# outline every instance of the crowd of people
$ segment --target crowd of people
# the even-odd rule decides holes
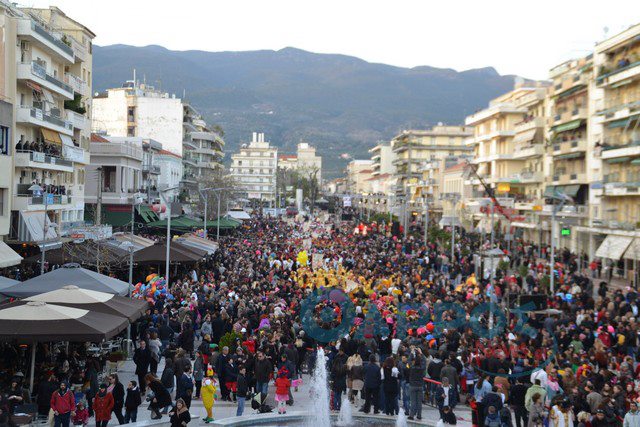
[[[318,363],[327,363],[331,409],[337,412],[346,401],[365,413],[397,415],[402,411],[411,419],[423,419],[423,404],[436,406],[443,424],[456,424],[460,405],[470,405],[474,425],[482,427],[540,426],[569,427],[640,427],[638,407],[638,303],[635,289],[608,289],[607,282],[593,283],[596,275],[579,267],[586,260],[565,250],[556,265],[556,293],[550,295],[547,251],[527,242],[516,242],[496,273],[487,275],[472,257],[489,246],[476,233],[459,235],[452,254],[448,239],[423,244],[419,237],[392,236],[389,224],[368,224],[368,233],[354,233],[354,223],[336,222],[333,217],[299,223],[257,216],[234,234],[221,239],[219,250],[209,259],[170,284],[171,299],[160,293],[151,301],[149,310],[134,326],[136,381],[121,384],[116,373],[108,377],[108,383],[98,384],[99,360],[89,359],[83,367],[62,352],[59,365],[35,390],[39,411],[53,414],[54,425],[85,424],[91,416],[103,427],[113,415],[120,424],[136,420],[138,407],[146,400],[155,420],[170,414],[172,426],[186,425],[194,414],[190,413],[192,399],[201,399],[206,412],[202,421],[213,421],[215,400],[235,402],[237,416],[244,415],[246,401],[253,396],[273,397],[278,414],[293,404],[303,373],[312,372]],[[18,377],[3,395],[3,409],[27,399]],[[88,383],[86,408],[77,404],[67,384]],[[544,295],[542,307],[519,309],[519,295]],[[318,347],[322,347],[327,360],[317,361]],[[310,311],[305,302],[316,301]]]

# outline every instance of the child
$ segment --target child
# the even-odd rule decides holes
[[[125,411],[124,418],[125,424],[130,422],[135,423],[137,420],[137,414],[138,408],[142,403],[140,391],[135,380],[128,383],[125,404]]]
[[[203,405],[208,415],[202,420],[207,424],[214,421],[212,410],[214,404],[215,396],[217,389],[215,383],[213,379],[209,377],[204,379],[201,389],[201,394]]]
[[[455,425],[457,424],[457,420],[455,415],[449,406],[443,406],[442,413],[442,420],[445,426],[448,425]]]
[[[287,378],[288,370],[283,367],[278,371],[278,377],[275,381],[276,391],[276,395],[275,399],[278,405],[278,414],[286,414],[286,404],[289,399],[289,390],[291,386],[291,381]]]
[[[84,401],[77,402],[75,414],[72,421],[74,426],[87,426],[89,418],[89,413],[85,406]]]

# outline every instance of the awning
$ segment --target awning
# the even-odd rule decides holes
[[[545,189],[544,193],[544,197],[550,197],[554,196],[556,186],[547,186]]]
[[[585,89],[585,85],[578,85],[568,89],[561,93],[556,95],[557,99],[562,99],[574,94],[575,93]]]
[[[138,213],[145,224],[152,222],[160,220],[158,216],[149,205],[139,205],[137,208]]]
[[[171,228],[178,230],[190,230],[203,227],[203,222],[183,215],[176,217],[171,219]],[[162,220],[154,221],[147,224],[147,226],[157,228],[167,228],[167,219]],[[209,227],[210,223],[208,221],[207,226]]]
[[[103,212],[102,222],[109,225],[117,227],[123,227],[121,226],[131,225],[131,208],[126,206],[108,206]]]
[[[563,124],[552,127],[551,130],[556,133],[558,133],[576,129],[580,127],[584,120],[582,119],[577,119]]]
[[[524,132],[516,134],[512,141],[515,143],[520,143],[533,141],[536,137],[537,129],[531,129]]]
[[[624,119],[623,119],[612,121],[606,124],[609,129],[616,128],[625,127],[630,121],[630,119],[626,118]]]
[[[580,184],[572,184],[574,185],[554,186],[548,186],[545,188],[544,197],[552,197],[558,194],[563,194],[573,198],[577,196],[581,186]]]
[[[0,242],[0,268],[3,268],[19,264],[23,258],[14,251],[4,242]]]
[[[607,236],[603,242],[599,247],[595,253],[596,257],[605,258],[615,260],[619,260],[625,252],[633,240],[633,238],[624,236],[607,235]]]
[[[609,164],[624,163],[625,163],[631,160],[631,158],[627,156],[623,157],[622,157],[607,159],[605,159],[605,162]]]
[[[572,153],[568,153],[555,156],[553,157],[557,160],[564,160],[575,159],[580,158],[585,156],[585,152],[576,152]]]
[[[639,159],[635,159],[630,162],[630,164],[635,165],[640,165],[640,157]]]
[[[41,132],[45,141],[62,145],[62,140],[59,133],[58,132],[43,128],[41,128]]]
[[[154,245],[156,243],[152,240],[138,235],[133,235],[132,237],[130,233],[123,233],[114,233],[112,236],[112,240],[107,240],[106,243],[115,246],[119,248],[124,248],[124,244],[127,243],[132,242],[134,252]]]
[[[60,137],[63,145],[72,147],[76,147],[75,146],[71,137],[68,136],[63,134],[59,134]]]
[[[175,239],[175,240],[185,246],[206,251],[208,255],[214,254],[217,249],[217,244],[211,240],[192,235],[185,235]]]
[[[26,85],[33,90],[38,92],[42,92],[42,88],[37,84],[33,82],[29,81],[26,81]]]
[[[639,260],[640,262],[640,238],[637,238],[633,240],[633,241],[629,246],[624,255],[625,260],[626,259],[634,260]]]
[[[245,220],[249,220],[252,218],[251,217],[248,213],[243,210],[232,210],[227,212],[225,216],[227,216],[237,220],[241,220],[241,221]],[[320,203],[320,200],[315,201]]]
[[[43,238],[44,219],[45,215],[44,212],[21,211],[21,221],[19,221],[18,233],[20,241],[41,243],[44,239]],[[47,215],[46,224],[47,222],[47,229],[46,240],[49,241],[58,239],[58,235]]]

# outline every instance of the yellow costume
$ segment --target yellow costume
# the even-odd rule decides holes
[[[207,417],[203,421],[207,422],[214,421],[212,410],[214,403],[214,397],[217,389],[212,379],[206,378],[203,382],[201,389],[201,393],[202,399],[203,404],[207,413]]]

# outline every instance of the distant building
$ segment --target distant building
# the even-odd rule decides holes
[[[322,157],[316,154],[316,149],[308,143],[303,142],[298,144],[297,149],[297,169],[302,173],[308,177],[315,176],[319,185],[322,181]]]
[[[258,133],[254,132],[252,140],[249,144],[243,143],[238,153],[232,155],[232,166],[230,169],[231,176],[235,179],[236,183],[243,191],[244,195],[247,199],[270,203],[275,201],[276,183],[276,173],[278,165],[278,151],[276,147],[271,146],[269,142],[265,141],[264,133]]]
[[[357,160],[353,159],[346,167],[347,185],[346,191],[351,194],[356,194],[367,193],[371,191],[371,183],[369,180],[372,176],[373,168],[373,161],[369,160]]]
[[[167,188],[179,186],[183,175],[183,161],[182,157],[170,151],[162,149],[159,152],[156,157],[156,162],[160,169],[160,174],[158,178],[158,189]]]

